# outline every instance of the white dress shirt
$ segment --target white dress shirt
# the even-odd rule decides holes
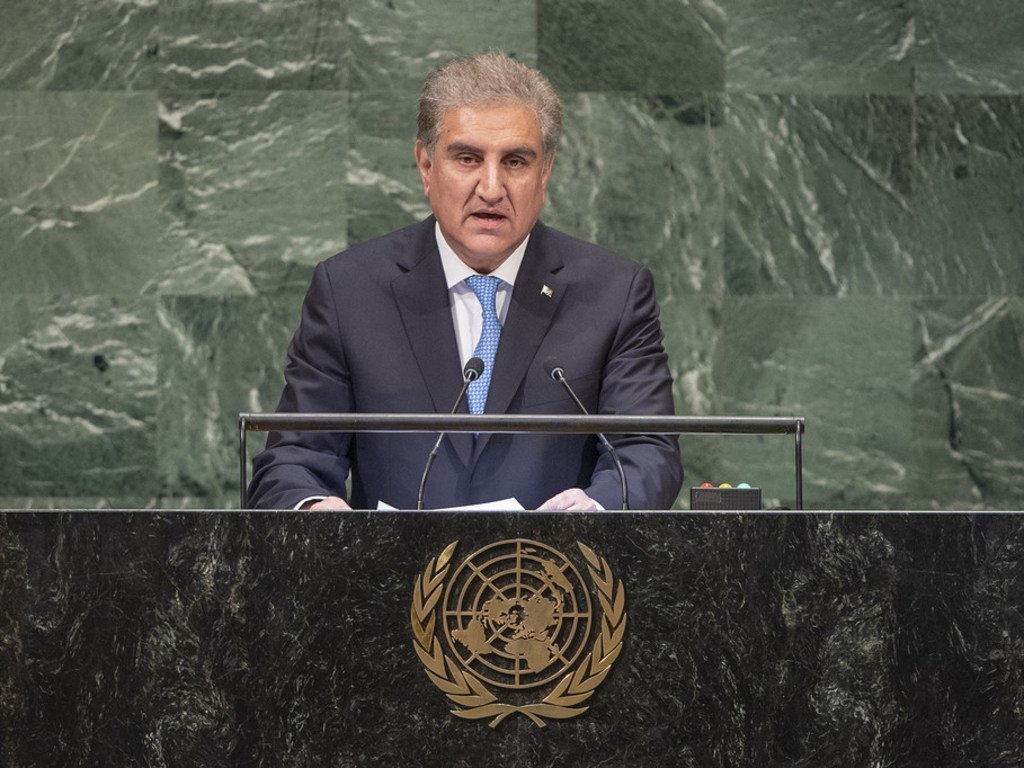
[[[445,240],[438,224],[435,224],[435,236],[449,292],[453,320],[462,366],[472,357],[482,330],[482,310],[479,300],[464,280],[477,273],[460,259]],[[496,311],[500,325],[504,326],[516,277],[524,256],[529,236],[524,240],[501,265],[489,274],[500,280],[496,295]]]

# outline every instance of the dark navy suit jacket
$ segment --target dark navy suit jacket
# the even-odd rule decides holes
[[[303,306],[300,325],[291,342],[279,412],[326,412],[449,413],[462,386],[462,371],[445,279],[435,239],[435,219],[429,219],[351,248],[318,265]],[[673,414],[675,409],[651,273],[636,262],[539,224],[532,231],[507,311],[486,406],[488,413],[573,414],[578,412],[563,388],[549,376],[543,364],[550,358],[557,360],[591,414]],[[440,508],[514,497],[531,509],[562,490],[578,486],[607,509],[621,508],[620,483],[614,465],[592,436],[572,435],[448,434],[425,487],[425,508]],[[271,433],[265,450],[256,457],[247,504],[262,508],[289,508],[310,495],[346,495],[345,480],[351,470],[351,506],[372,509],[380,499],[399,508],[415,508],[420,475],[437,434],[383,433],[285,433]],[[669,436],[610,436],[626,470],[632,509],[664,509],[673,504],[683,479],[677,439]]]

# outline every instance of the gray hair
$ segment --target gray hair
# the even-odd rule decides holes
[[[545,156],[550,156],[557,146],[562,130],[562,112],[559,97],[548,79],[541,73],[502,53],[484,53],[471,56],[458,57],[434,70],[426,79],[419,103],[417,139],[423,142],[432,157],[439,136],[441,123],[447,111],[458,107],[497,104],[520,103],[535,110],[539,121]]]

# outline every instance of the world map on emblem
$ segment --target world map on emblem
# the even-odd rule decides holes
[[[443,615],[444,630],[452,653],[466,667],[482,679],[499,687],[521,689],[543,685],[570,669],[587,645],[592,617],[589,591],[575,565],[559,552],[539,542],[516,539],[494,543],[470,555],[453,574],[445,593]]]

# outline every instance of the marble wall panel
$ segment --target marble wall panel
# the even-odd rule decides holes
[[[485,0],[349,0],[349,87],[354,90],[419,92],[425,76],[441,61],[460,55],[489,50],[502,50],[531,66],[536,66],[537,51],[536,0],[513,0],[496,4]]]
[[[912,97],[766,97],[746,95],[731,98],[725,142],[729,180],[727,197],[726,260],[727,285],[732,293],[802,293],[921,295],[1001,295],[1021,292],[1022,184],[1021,98],[1017,97],[930,96]]]
[[[345,168],[345,187],[347,195],[348,224],[347,233],[349,242],[357,243],[407,225],[426,217],[430,212],[415,161],[413,148],[416,134],[416,106],[419,93],[370,90],[353,94],[350,115],[350,145]]]
[[[911,90],[913,69],[908,57],[916,45],[916,0],[828,0],[824,2],[806,3],[789,0],[726,0],[728,57],[726,66],[728,89],[737,93],[786,94],[842,93],[905,94]]]
[[[1024,47],[1020,44],[1024,36],[1024,6],[1012,0],[920,0],[916,6],[916,27],[912,31],[916,39],[916,49],[913,59],[916,87],[922,92],[1000,94],[1024,92]]]
[[[975,3],[962,0],[831,0],[815,3],[795,3],[787,0],[729,0],[725,4],[727,16],[727,86],[730,91],[767,94],[782,93],[812,94],[817,93],[900,94],[928,92],[996,94],[1019,93],[1024,89],[1024,11],[1015,0],[984,0]]]
[[[41,320],[41,318],[33,316],[32,308],[38,299],[23,293],[19,296],[11,296],[5,301],[0,301],[0,349],[6,350],[21,339],[30,334]]]
[[[320,2],[316,0],[239,0],[235,2],[207,2],[203,0],[159,0],[160,18],[160,83],[162,88],[174,91],[193,90],[338,90],[347,86],[347,43],[349,34],[346,22],[347,2]]]
[[[19,506],[43,504],[53,496],[88,496],[100,506],[109,498],[145,499],[154,490],[151,470],[154,460],[155,358],[150,335],[155,324],[152,303],[139,298],[137,293],[161,263],[161,246],[155,238],[157,174],[154,162],[153,93],[41,93],[1,92],[5,172],[0,177],[5,216],[0,217],[3,313],[0,389],[5,474],[1,495]]]
[[[160,197],[165,242],[170,253],[164,272],[148,286],[162,294],[247,294],[308,285],[312,265],[344,247],[346,222],[346,154],[348,147],[348,96],[342,92],[233,92],[222,95],[164,95],[160,106]]]
[[[626,91],[644,94],[669,94],[720,91],[724,85],[725,47],[723,37],[726,21],[723,7],[712,0],[681,2],[674,0],[653,0],[633,5],[607,0],[537,0],[538,65],[559,89],[586,91]]]
[[[151,90],[157,86],[158,26],[158,3],[148,0],[64,0],[60,2],[38,2],[34,0],[7,0],[0,9],[0,25],[5,30],[0,39],[0,89],[33,89],[76,90],[80,89],[129,90]]]
[[[34,299],[18,306],[23,336],[6,346],[0,358],[0,466],[4,467],[0,497],[24,497],[46,506],[47,497],[139,498],[155,495],[157,366],[153,334],[155,323],[153,301],[142,297],[91,296],[73,299]]]
[[[258,296],[178,296],[162,298],[159,305],[160,341],[159,409],[157,413],[160,496],[220,507],[238,505],[238,413],[274,411],[281,393],[287,345],[297,325],[303,293],[302,289]],[[266,436],[255,433],[249,436],[254,448],[262,446]]]
[[[1,91],[0,96],[0,145],[5,169],[0,174],[0,265],[4,278],[0,283],[0,297],[24,294],[77,297],[100,293],[136,293],[162,262],[161,246],[156,238],[157,186],[154,122],[155,93],[82,92],[36,93],[25,91]]]
[[[1019,504],[1024,492],[1024,364],[1024,298],[921,300],[915,307],[915,350],[912,374],[912,396],[915,454],[912,496],[920,500],[920,506],[998,508]]]
[[[914,293],[928,296],[957,295],[1003,296],[1024,294],[1024,153],[1024,96],[922,96],[915,101],[915,150],[913,255]]]
[[[805,505],[810,508],[881,509],[899,506],[907,491],[911,446],[910,395],[911,315],[904,301],[882,297],[810,298],[795,300],[766,297],[736,298],[725,306],[713,367],[717,412],[753,416],[805,416],[809,422],[805,442],[804,487]],[[724,481],[742,480],[761,487],[768,504],[793,505],[792,449],[775,436],[736,441],[722,462]]]
[[[911,289],[913,211],[912,207],[913,103],[909,97],[881,96],[816,97],[733,95],[727,113],[727,128],[723,138],[726,173],[725,271],[728,290],[734,294],[829,295],[890,295],[903,293]]]

